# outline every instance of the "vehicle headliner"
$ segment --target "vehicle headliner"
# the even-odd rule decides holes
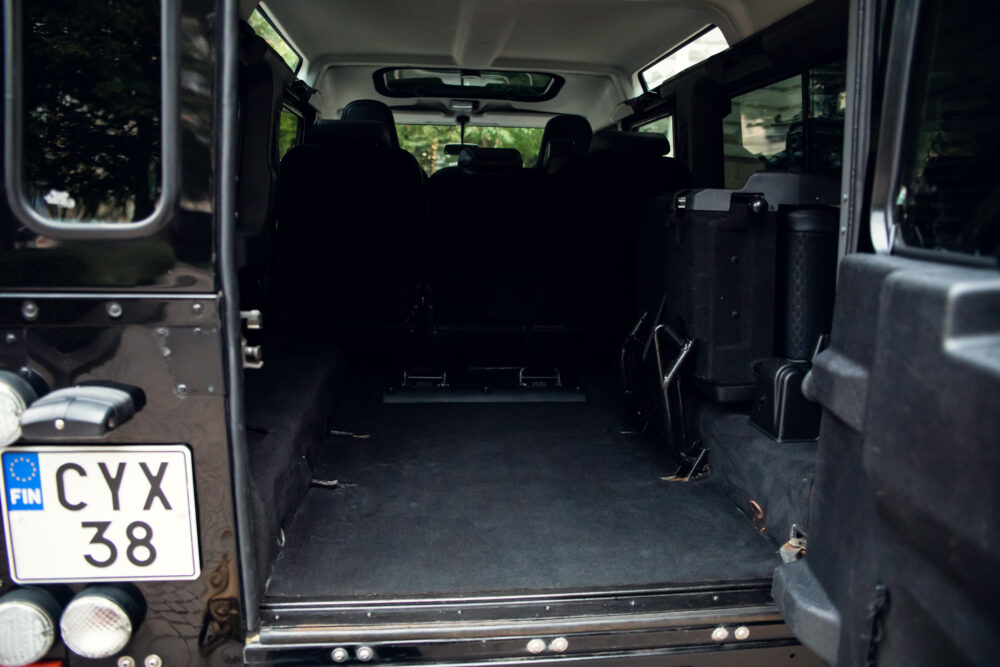
[[[266,3],[266,11],[307,61],[300,75],[323,94],[318,106],[322,115],[333,118],[350,99],[377,98],[370,74],[380,67],[394,65],[549,71],[566,77],[566,84],[558,96],[549,102],[515,104],[516,109],[539,113],[538,125],[553,113],[585,113],[597,127],[613,121],[617,104],[640,91],[636,72],[711,24],[718,25],[732,45],[808,4],[811,0],[422,0],[379,0],[375,2],[352,0],[299,0]],[[383,98],[391,107],[411,106],[450,115],[440,100],[404,100]],[[241,0],[241,15],[248,16],[257,2]]]

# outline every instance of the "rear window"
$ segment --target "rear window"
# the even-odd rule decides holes
[[[554,98],[563,83],[563,78],[553,74],[523,71],[501,71],[413,68],[388,68],[377,71],[374,75],[374,84],[380,94],[391,97],[454,97],[480,99],[504,99],[516,101],[543,101]]]
[[[39,219],[63,223],[136,223],[153,217],[162,193],[162,82],[161,5],[159,0],[107,1],[99,4],[75,2],[23,2],[21,63],[23,88],[20,131],[23,144],[23,193],[10,192],[13,199],[23,194],[27,206]]]
[[[460,126],[454,125],[427,125],[397,124],[397,133],[401,147],[414,155],[424,170],[429,175],[442,168],[457,165],[458,155],[450,155],[445,151],[448,144],[459,144],[461,136]],[[480,126],[466,126],[465,143],[485,147],[514,148],[520,152],[525,167],[533,166],[537,160],[543,132],[543,128]]]

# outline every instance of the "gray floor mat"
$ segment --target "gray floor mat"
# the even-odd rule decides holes
[[[611,587],[661,585],[767,577],[778,562],[774,545],[758,533],[711,480],[688,483],[663,482],[671,467],[660,463],[650,443],[620,434],[613,412],[591,404],[495,405],[385,405],[349,406],[338,427],[370,438],[329,438],[314,467],[315,477],[339,482],[336,486],[314,487],[286,532],[286,545],[272,572],[267,594],[272,597],[393,598],[411,596],[584,590]]]

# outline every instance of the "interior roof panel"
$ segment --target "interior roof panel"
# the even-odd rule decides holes
[[[272,2],[266,6],[309,61],[335,64],[343,55],[356,62],[359,54],[370,54],[381,62],[412,65],[407,59],[419,58],[467,68],[488,68],[503,62],[539,62],[562,63],[579,71],[596,66],[632,73],[710,23],[720,26],[730,43],[735,43],[808,4],[811,0],[421,0],[382,0],[373,3],[353,0],[297,0],[293,2]]]

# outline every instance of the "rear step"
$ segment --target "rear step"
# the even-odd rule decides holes
[[[752,580],[745,583],[663,590],[442,599],[331,601],[265,601],[261,611],[262,631],[245,649],[247,663],[329,663],[337,658],[415,663],[554,656],[581,656],[610,651],[703,650],[726,644],[731,648],[792,646],[796,643],[770,598],[770,580]]]

